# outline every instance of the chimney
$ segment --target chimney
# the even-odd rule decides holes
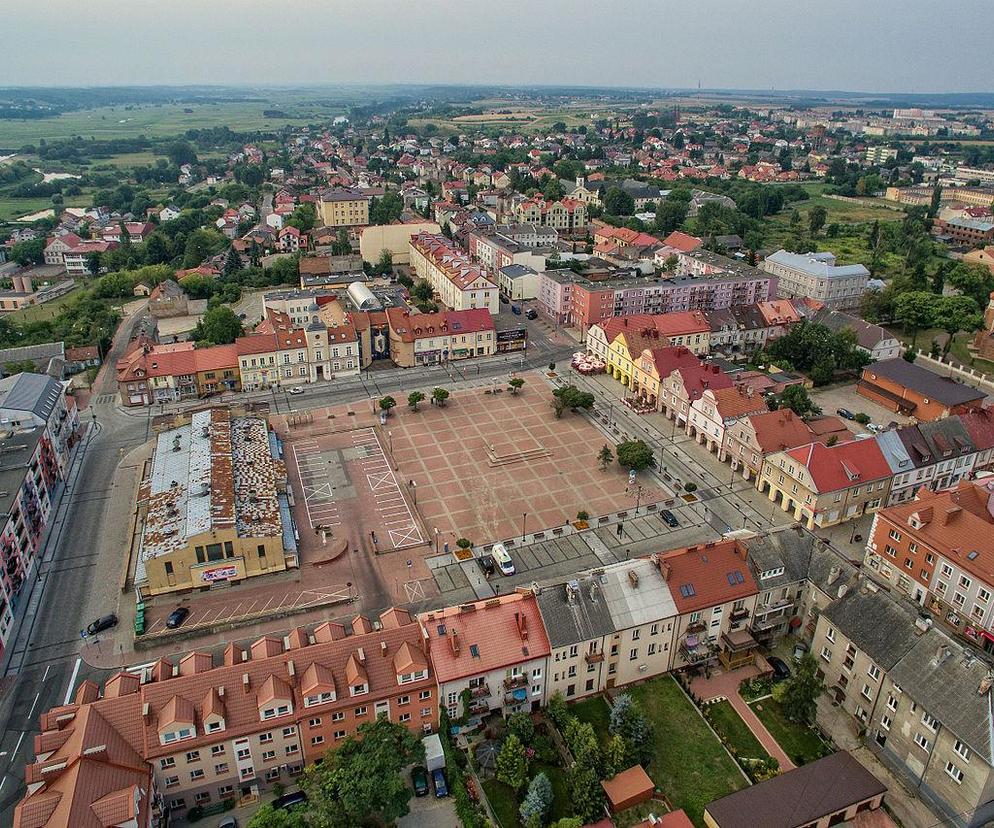
[[[382,657],[387,655],[388,646],[386,640],[380,642],[381,653]]]
[[[528,637],[527,622],[526,616],[522,613],[516,611],[515,616],[515,621],[519,636],[523,641],[527,641]]]
[[[453,629],[449,638],[452,651],[454,656],[458,656],[460,653],[460,643],[457,631]]]
[[[250,690],[251,684],[249,674],[247,673],[243,673],[242,680],[243,689],[247,694]]]

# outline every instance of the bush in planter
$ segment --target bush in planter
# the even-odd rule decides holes
[[[697,484],[691,482],[687,482],[684,486],[685,492],[691,493],[697,490]]]
[[[587,511],[583,510],[578,510],[576,517],[577,521],[585,522],[589,520],[589,515]]]
[[[556,366],[556,362],[550,362],[548,367],[549,371],[555,371]]]
[[[456,542],[457,547],[461,549],[470,549],[473,545],[472,541],[466,538],[459,538]]]

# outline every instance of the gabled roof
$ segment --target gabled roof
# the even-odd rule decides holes
[[[825,608],[822,615],[861,651],[865,653],[884,670],[888,670],[911,649],[916,639],[916,627],[914,623],[918,616],[917,608],[908,602],[893,600],[868,581],[862,580],[853,588],[848,590]]]
[[[806,468],[812,479],[815,491],[822,493],[834,491],[869,482],[890,477],[892,473],[886,459],[875,441],[868,439],[840,443],[830,446],[815,442],[808,445],[789,450],[787,454]]]
[[[690,252],[699,248],[703,240],[680,231],[672,231],[663,241],[664,246],[675,248],[683,252]]]
[[[936,374],[921,366],[899,357],[874,363],[864,368],[863,377],[872,382],[874,375],[885,378],[924,397],[937,401],[947,406],[953,406],[986,398],[985,392],[968,386],[948,377]]]
[[[62,385],[49,375],[23,372],[0,380],[0,408],[29,412],[43,420],[48,420],[62,396]]]
[[[659,555],[659,563],[677,608],[682,614],[744,598],[759,593],[758,586],[747,564],[747,548],[737,541],[721,541],[714,543],[674,550]]]

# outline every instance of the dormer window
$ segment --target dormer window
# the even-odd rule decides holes
[[[288,703],[284,703],[273,707],[265,708],[260,711],[260,716],[262,720],[265,720],[281,716],[286,715],[292,712],[292,706]]]
[[[223,731],[225,728],[225,723],[224,719],[215,719],[210,721],[205,722],[205,729],[206,733],[213,733]]]
[[[398,675],[398,682],[401,684],[405,684],[426,679],[428,675],[427,669],[421,671]]]
[[[335,693],[331,691],[327,691],[312,695],[306,696],[304,700],[304,706],[309,707],[333,701],[335,700]]]
[[[179,730],[166,732],[160,734],[160,744],[165,745],[188,739],[193,739],[196,735],[196,729],[193,725],[180,728]]]
[[[369,692],[369,687],[367,683],[363,683],[359,684],[353,685],[350,688],[350,692],[351,696],[356,696],[365,694]]]

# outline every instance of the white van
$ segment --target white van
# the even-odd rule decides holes
[[[491,555],[498,568],[503,575],[508,576],[515,574],[515,568],[512,560],[505,546],[501,543],[495,543],[491,551]]]

